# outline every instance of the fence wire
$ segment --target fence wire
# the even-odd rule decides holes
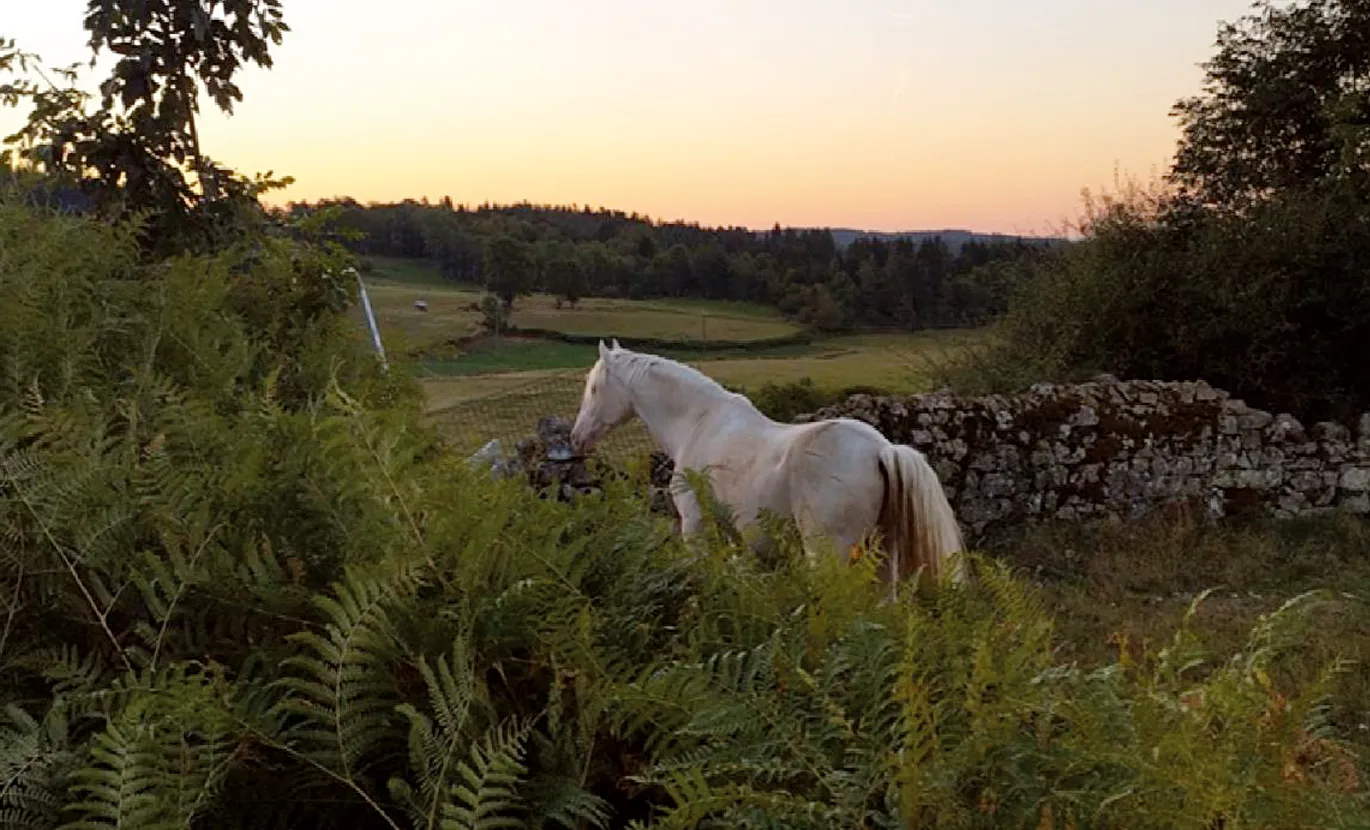
[[[578,374],[539,375],[525,380],[505,375],[494,388],[480,388],[491,383],[491,378],[471,378],[473,391],[468,395],[461,394],[459,380],[452,380],[458,391],[453,400],[430,412],[429,416],[459,451],[474,453],[492,439],[498,439],[506,453],[512,453],[518,441],[535,433],[538,420],[548,416],[559,416],[573,423],[578,410],[583,389],[583,377]],[[596,449],[596,455],[622,460],[644,456],[658,447],[640,421],[634,420],[617,427]]]

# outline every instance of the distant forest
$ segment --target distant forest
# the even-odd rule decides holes
[[[1027,265],[1063,241],[1043,238],[978,237],[959,230],[940,235],[855,234],[846,230],[774,228],[768,231],[655,221],[635,213],[598,209],[523,204],[466,208],[445,199],[437,204],[413,201],[367,205],[346,199],[289,206],[288,211],[298,215],[328,209],[357,255],[431,259],[453,281],[479,285],[511,306],[520,295],[543,290],[572,305],[584,297],[658,298],[662,297],[743,300],[772,306],[801,323],[823,330],[878,328],[916,329],[983,324],[1006,312],[1011,293],[1032,270]]]

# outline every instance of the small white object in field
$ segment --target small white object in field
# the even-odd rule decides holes
[[[468,459],[468,463],[473,466],[482,466],[490,468],[502,459],[503,455],[502,447],[499,439],[492,439]]]
[[[420,299],[414,302],[414,308],[420,311],[426,312],[428,309],[428,305],[426,300]]]

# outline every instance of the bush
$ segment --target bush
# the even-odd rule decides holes
[[[840,389],[825,389],[817,387],[809,376],[796,381],[785,383],[766,382],[754,393],[749,393],[749,397],[757,408],[772,419],[782,422],[790,422],[799,415],[813,413],[820,409],[837,404],[854,394],[884,395],[889,393],[874,387],[862,386],[851,386]]]
[[[1338,598],[1309,597],[1260,623],[1242,656],[1206,671],[1187,632],[1161,653],[1087,672],[1055,664],[1051,621],[1031,592],[1003,568],[982,562],[980,583],[880,605],[873,557],[805,563],[788,531],[773,565],[758,561],[715,523],[700,549],[685,548],[647,507],[641,481],[611,480],[605,493],[570,506],[469,469],[423,429],[399,364],[383,375],[337,312],[314,305],[309,251],[133,265],[118,228],[4,210],[0,354],[6,367],[0,422],[0,667],[0,822],[9,826],[418,827],[1247,826],[1364,826],[1357,771],[1323,717],[1324,678],[1273,682],[1264,668],[1297,640],[1306,609]],[[292,301],[261,309],[261,296]]]
[[[512,328],[509,306],[498,297],[493,294],[484,294],[476,307],[481,315],[481,331],[497,335],[503,332],[509,332]]]
[[[1123,377],[1174,380],[1202,378],[1256,405],[1312,419],[1335,418],[1347,421],[1370,404],[1370,276],[1370,212],[1362,202],[1336,192],[1283,194],[1243,215],[1212,212],[1179,215],[1161,197],[1134,193],[1093,213],[1085,240],[1042,262],[1016,298],[1001,330],[1001,345],[960,370],[963,377],[987,366],[999,377],[1016,380],[1073,379],[1104,370]]]

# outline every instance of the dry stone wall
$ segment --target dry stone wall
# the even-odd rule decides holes
[[[1370,412],[1360,418],[1356,431],[1334,423],[1319,423],[1307,428],[1292,416],[1258,410],[1203,382],[1121,381],[1105,375],[1094,382],[1076,385],[1039,384],[1023,395],[965,398],[942,392],[903,397],[852,396],[843,403],[797,419],[801,422],[845,415],[868,422],[892,440],[924,451],[937,471],[965,528],[977,536],[996,526],[1035,519],[1077,519],[1109,516],[1138,517],[1167,504],[1189,503],[1213,518],[1250,511],[1284,518],[1340,509],[1360,514],[1370,513]]]

